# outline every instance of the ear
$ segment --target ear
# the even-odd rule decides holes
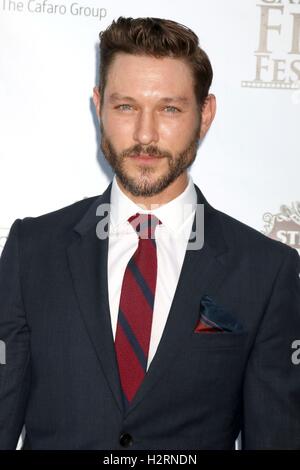
[[[93,100],[95,107],[98,118],[99,119],[100,119],[100,115],[101,99],[99,87],[95,86],[93,89]]]
[[[203,105],[202,110],[202,114],[201,112],[202,118],[200,132],[200,140],[203,139],[210,127],[212,123],[215,116],[216,110],[216,99],[215,95],[211,94],[209,94],[206,98]]]

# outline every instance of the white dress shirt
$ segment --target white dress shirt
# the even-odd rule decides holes
[[[197,195],[191,175],[188,174],[188,184],[183,192],[171,201],[157,208],[150,210],[146,210],[133,202],[122,190],[117,182],[115,175],[112,181],[108,257],[108,286],[110,311],[113,336],[115,340],[121,290],[125,269],[130,259],[138,247],[138,236],[134,229],[128,221],[128,218],[138,212],[152,214],[159,218],[162,223],[156,226],[155,235],[157,250],[157,277],[149,351],[148,357],[147,370],[154,356],[160,341],[168,316],[179,278],[194,217],[197,200]]]

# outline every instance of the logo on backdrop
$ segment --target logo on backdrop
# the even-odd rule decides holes
[[[256,6],[259,16],[259,23],[257,41],[257,47],[254,53],[255,63],[254,78],[251,80],[246,80],[241,82],[242,87],[261,88],[294,89],[300,89],[300,0],[259,0]],[[298,102],[298,94],[294,97]]]
[[[280,208],[280,212],[276,214],[266,213],[263,215],[263,219],[266,224],[262,233],[273,239],[278,240],[298,250],[300,255],[300,201],[292,203],[293,204],[289,207],[283,204]]]
[[[82,5],[78,2],[66,2],[66,4],[56,0],[55,4],[48,0],[28,0],[24,1],[16,0],[0,0],[0,5],[3,11],[11,13],[24,13],[35,14],[58,15],[62,16],[66,15],[95,18],[101,21],[101,20],[107,16],[107,9],[93,6]]]

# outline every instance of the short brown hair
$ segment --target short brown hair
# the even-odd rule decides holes
[[[117,20],[112,22],[110,26],[99,34],[100,42],[100,75],[99,86],[102,99],[104,94],[109,66],[112,62],[115,55],[119,52],[127,53],[137,55],[147,55],[159,58],[164,57],[180,58],[184,59],[191,68],[194,78],[195,85],[194,88],[197,101],[201,109],[209,90],[213,76],[212,66],[208,57],[204,50],[199,45],[199,40],[196,34],[189,28],[172,20],[148,17],[144,18],[119,17]]]

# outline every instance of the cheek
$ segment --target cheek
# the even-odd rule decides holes
[[[134,127],[134,123],[132,119],[127,119],[123,117],[119,117],[108,113],[103,121],[103,125],[107,135],[112,136],[120,136],[120,138],[123,134],[125,136],[131,135],[129,134],[133,132]]]
[[[182,134],[183,128],[182,123],[178,120],[173,119],[175,120],[170,120],[168,121],[162,120],[159,125],[159,133],[161,138],[172,139],[176,139],[180,138],[181,132]]]
[[[174,120],[169,119],[168,121],[162,120],[160,123],[159,130],[160,138],[164,141],[169,142],[171,146],[173,142],[177,147],[184,146],[186,142],[189,142],[193,136],[195,132],[195,128],[196,122],[190,119],[172,119]]]
[[[132,125],[128,121],[121,119],[112,118],[108,115],[106,115],[105,119],[102,120],[103,127],[106,135],[113,145],[116,151],[119,152],[130,147],[132,144]]]

